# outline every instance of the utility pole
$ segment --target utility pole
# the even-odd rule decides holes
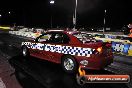
[[[53,26],[53,16],[52,15],[53,13],[52,9],[52,5],[54,5],[55,1],[53,0],[50,1],[51,9],[51,30]]]
[[[73,16],[73,22],[74,30],[76,28],[76,24],[77,14],[77,0],[76,0],[75,5],[75,10]]]
[[[104,18],[104,22],[103,33],[103,35],[106,29],[106,14],[107,10],[105,10]]]

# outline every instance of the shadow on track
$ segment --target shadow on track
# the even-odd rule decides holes
[[[129,88],[124,84],[120,84],[114,83],[116,84],[106,83],[102,84],[96,83],[97,84],[92,83],[86,84],[82,86],[78,85],[76,81],[76,75],[72,74],[68,74],[63,71],[61,67],[61,65],[55,64],[47,61],[32,57],[29,57],[25,58],[21,56],[16,56],[9,59],[9,63],[15,68],[15,73],[16,77],[23,88]],[[110,74],[109,72],[105,71],[98,71],[100,72],[95,71],[91,71],[89,70],[90,73],[103,74]]]

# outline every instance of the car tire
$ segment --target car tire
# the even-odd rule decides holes
[[[30,55],[29,52],[28,48],[26,46],[22,46],[22,54],[24,57],[28,57]]]
[[[67,73],[76,73],[78,69],[78,65],[74,57],[70,55],[67,55],[63,57],[61,63],[63,70]]]

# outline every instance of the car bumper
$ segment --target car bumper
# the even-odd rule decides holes
[[[88,58],[83,58],[78,60],[79,66],[80,66],[85,69],[90,69],[99,70],[104,68],[109,65],[113,62],[113,57],[114,59],[113,55],[105,57],[101,55],[97,56],[95,56]],[[83,63],[82,64],[82,62],[83,62]]]

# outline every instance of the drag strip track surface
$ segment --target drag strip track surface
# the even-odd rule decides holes
[[[0,51],[1,51],[6,54],[10,56],[14,56],[20,54],[20,50],[21,51],[20,49],[22,40],[23,41],[27,41],[25,39],[17,37],[18,36],[14,36],[7,33],[0,33]]]

